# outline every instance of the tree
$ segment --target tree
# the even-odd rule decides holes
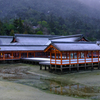
[[[14,30],[11,30],[10,35],[10,36],[14,36]]]
[[[24,32],[24,28],[23,21],[22,22],[21,18],[17,19],[15,19],[13,23],[13,24],[15,28],[15,32],[23,33]]]
[[[39,31],[35,34],[42,35],[43,35],[43,32],[41,31]]]
[[[48,23],[45,21],[40,21],[37,23],[43,27],[43,28],[46,27],[47,28],[48,27]]]

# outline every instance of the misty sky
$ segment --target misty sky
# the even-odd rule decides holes
[[[99,9],[100,7],[100,0],[77,0],[80,1],[82,3],[91,7]]]

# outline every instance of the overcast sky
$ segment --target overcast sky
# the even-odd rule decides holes
[[[82,3],[83,3],[91,7],[95,7],[96,8],[100,7],[100,0],[77,0],[80,1]]]

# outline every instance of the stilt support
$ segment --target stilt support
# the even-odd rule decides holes
[[[46,69],[46,64],[45,66],[45,71]]]
[[[71,65],[69,65],[69,70],[71,73]]]
[[[42,70],[42,65],[40,65],[40,70]]]
[[[77,71],[79,71],[79,64],[77,64]]]
[[[55,72],[56,70],[56,64],[55,66]]]
[[[85,71],[86,69],[86,62],[85,64]]]
[[[51,70],[52,65],[50,65],[49,69],[50,67],[49,72],[51,72],[52,68]]]
[[[61,73],[63,71],[62,68],[62,64],[61,67]]]
[[[91,71],[93,70],[93,64],[92,62]]]
[[[100,62],[98,62],[98,69],[100,69]]]

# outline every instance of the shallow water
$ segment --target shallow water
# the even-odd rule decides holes
[[[97,98],[98,97],[97,93],[98,94],[100,93],[100,89],[97,88],[99,87],[90,87],[79,84],[74,84],[66,85],[68,84],[63,84],[63,82],[57,81],[57,82],[54,80],[46,79],[42,77],[42,78],[39,76],[35,75],[31,76],[33,75],[28,74],[28,78],[17,79],[18,78],[13,79],[15,78],[12,79],[12,78],[6,80],[13,82],[21,84],[26,85],[33,87],[35,87],[39,89],[47,92],[47,91],[55,94],[62,95],[67,95],[77,97],[87,98],[88,97],[94,100],[94,98]],[[32,77],[30,78],[29,78],[30,76]]]

